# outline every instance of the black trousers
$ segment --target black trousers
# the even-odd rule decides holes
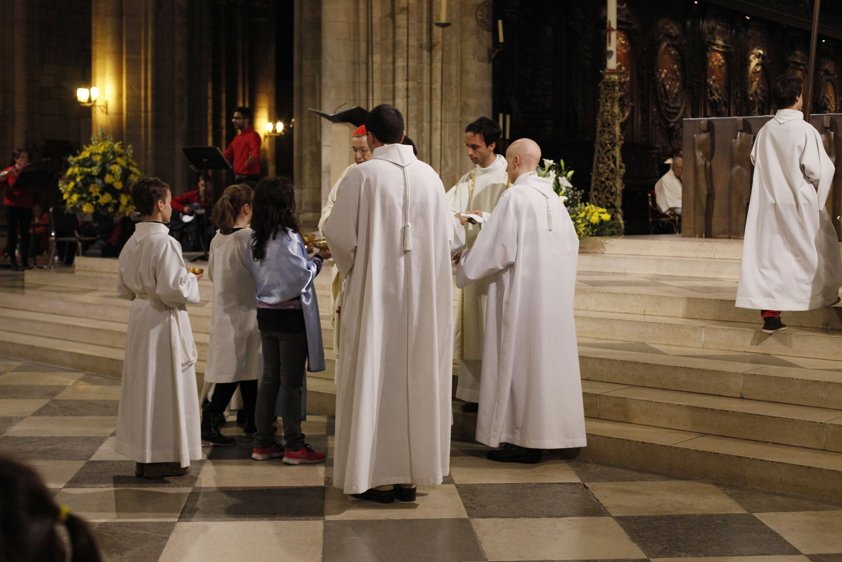
[[[8,234],[6,251],[12,264],[16,266],[17,262],[15,255],[15,250],[20,239],[20,250],[21,262],[23,266],[27,266],[28,262],[30,242],[30,230],[33,220],[33,212],[32,208],[13,207],[6,206],[5,209],[5,216],[8,229]]]

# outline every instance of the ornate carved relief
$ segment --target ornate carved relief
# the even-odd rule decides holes
[[[628,119],[632,109],[632,67],[633,63],[630,40],[627,31],[621,29],[617,31],[617,70],[623,74],[625,79],[622,83],[622,89],[620,97],[620,103],[621,121],[624,122]]]
[[[731,158],[732,164],[729,190],[731,201],[730,209],[731,215],[730,221],[732,237],[740,237],[744,234],[748,205],[750,198],[753,167],[750,156],[754,137],[746,120],[742,119],[735,139],[731,139]]]
[[[792,72],[798,75],[804,80],[806,77],[806,70],[808,62],[808,58],[804,51],[798,48],[796,48],[786,59],[788,72]]]
[[[818,84],[815,108],[817,113],[836,113],[838,109],[837,91],[836,87],[837,79],[836,63],[832,60],[822,59],[818,76]]]
[[[659,22],[658,47],[656,58],[657,104],[659,113],[668,128],[675,128],[685,116],[687,105],[687,98],[685,88],[685,78],[684,57],[682,51],[682,36],[678,23],[666,19]]]
[[[768,67],[768,45],[764,34],[755,27],[751,27],[747,34],[748,51],[747,70],[747,114],[752,115],[764,115],[769,113],[770,87]]]
[[[707,44],[706,63],[706,89],[705,112],[707,116],[728,116],[730,111],[729,86],[729,63],[730,45],[729,36],[730,32],[726,24],[721,21],[713,19],[705,22],[703,26]]]

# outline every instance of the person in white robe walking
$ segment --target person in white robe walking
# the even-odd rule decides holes
[[[116,435],[115,451],[137,462],[135,475],[150,478],[184,475],[189,471],[190,461],[202,459],[197,383],[195,369],[197,355],[186,304],[199,302],[198,277],[188,271],[178,242],[170,236],[167,225],[172,213],[170,187],[157,177],[139,179],[131,188],[134,205],[143,217],[119,256],[118,296],[132,301],[129,316]]]
[[[842,280],[842,264],[837,236],[825,206],[828,198],[835,169],[823,146],[819,132],[802,118],[802,79],[794,74],[785,74],[775,80],[773,92],[777,106],[782,108],[758,132],[751,154],[754,165],[753,180],[744,237],[740,279],[737,292],[736,307],[760,309],[763,320],[763,332],[770,334],[787,328],[781,321],[781,311],[805,311],[833,304],[837,301]]]
[[[505,158],[494,152],[502,132],[494,121],[485,117],[481,117],[466,126],[464,137],[468,157],[474,165],[445,195],[453,213],[462,213],[473,211],[491,212],[508,184]],[[485,316],[484,312],[488,284],[479,281],[456,292],[454,322],[454,353],[459,359],[459,374],[455,397],[466,402],[460,408],[467,412],[476,412],[479,396]],[[463,226],[467,249],[472,246],[482,225],[468,223]]]
[[[213,222],[219,230],[211,241],[208,266],[208,278],[213,284],[213,303],[205,377],[205,383],[215,383],[211,400],[202,407],[202,441],[222,446],[233,445],[237,440],[223,434],[218,427],[235,392],[239,387],[243,403],[244,433],[253,434],[256,430],[254,419],[258,380],[262,369],[261,338],[257,323],[254,279],[251,273],[251,257],[250,244],[253,231],[248,227],[251,219],[253,190],[247,183],[228,186],[213,208]]]
[[[489,281],[479,407],[476,440],[496,448],[487,454],[494,461],[536,463],[542,459],[543,449],[563,449],[585,447],[586,441],[582,393],[573,308],[579,240],[575,228],[561,200],[553,191],[550,178],[537,177],[536,170],[542,154],[538,145],[530,139],[519,139],[510,145],[506,155],[509,179],[512,184],[501,197],[473,245],[461,258],[456,270],[456,284],[461,287],[482,279]]]
[[[373,158],[349,170],[337,191],[336,203],[323,228],[337,266],[346,279],[340,338],[340,359],[337,374],[337,395],[333,485],[360,498],[386,503],[415,500],[415,485],[438,485],[449,471],[452,371],[451,309],[452,297],[450,254],[455,221],[446,202],[442,182],[433,169],[416,158],[410,146],[400,144],[404,134],[404,119],[394,106],[379,105],[370,112],[365,124]]]

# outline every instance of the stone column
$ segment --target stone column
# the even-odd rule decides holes
[[[91,86],[99,88],[101,100],[107,101],[107,114],[96,107],[92,109],[92,133],[101,128],[110,133],[117,139],[123,139],[124,126],[123,39],[123,0],[92,0],[91,7],[92,50]],[[135,20],[129,20],[135,25]]]

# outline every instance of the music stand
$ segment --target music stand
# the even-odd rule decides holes
[[[231,169],[231,165],[224,156],[220,148],[213,146],[191,146],[183,148],[183,152],[191,164],[197,168],[203,170],[226,169]]]

